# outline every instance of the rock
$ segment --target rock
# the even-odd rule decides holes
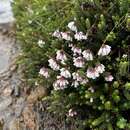
[[[3,70],[1,72],[5,71],[6,68],[8,63],[8,59],[5,57],[9,57],[8,56],[4,51],[1,51],[0,54],[0,70]]]
[[[12,10],[11,3],[12,0],[0,0],[0,121],[2,121],[4,122],[3,127],[2,129],[0,127],[0,130],[22,130],[27,130],[21,122],[22,121],[18,119],[20,118],[21,120],[21,116],[23,111],[26,104],[25,97],[19,92],[22,91],[18,88],[22,87],[21,76],[22,78],[22,73],[21,69],[19,69],[17,63],[16,65],[17,56],[19,55],[20,51],[20,45],[16,43],[16,41],[14,36],[15,30],[14,32],[15,27],[14,20],[15,20],[13,16]],[[17,96],[22,96],[19,98],[15,96]],[[12,94],[14,91],[14,95]],[[27,116],[30,117],[32,116]]]
[[[7,108],[2,111],[0,111],[0,120],[4,120],[2,121],[7,122],[11,120],[12,120],[12,119],[14,115],[12,110],[8,107],[9,108]]]
[[[23,130],[21,127],[20,123],[18,119],[14,119],[16,120],[12,120],[9,125],[9,130]]]
[[[18,65],[13,64],[10,68],[10,71],[15,71],[17,66]]]
[[[2,13],[7,11],[11,11],[12,10],[11,6],[11,2],[8,0],[1,0],[0,3],[0,13]]]
[[[14,45],[13,41],[14,43],[13,39],[5,37],[4,35],[0,35],[0,74],[6,72],[4,71],[8,71],[9,68],[12,61],[11,56],[11,51]]]
[[[11,86],[14,90],[14,93],[13,93],[16,97],[20,96],[20,89],[19,84],[20,86],[21,82],[19,78],[21,78],[19,75],[15,74],[12,76],[11,82]]]
[[[14,20],[13,13],[12,12],[11,1],[9,0],[0,0],[0,24],[3,23],[1,24],[6,23],[13,22]]]
[[[25,124],[28,129],[29,127],[29,130],[37,130],[37,128],[35,127],[37,127],[35,114],[32,108],[30,107],[26,107],[23,112],[22,115],[23,115],[24,123]]]
[[[0,98],[0,111],[2,111],[8,107],[10,104],[11,106],[12,100],[12,98],[10,97],[4,97]]]
[[[12,94],[13,90],[12,88],[8,87],[4,89],[3,94],[5,96],[10,96]]]
[[[20,90],[19,86],[16,85],[14,88],[14,94],[17,98],[20,94]]]
[[[33,91],[31,93],[27,98],[27,102],[33,104],[39,99],[46,96],[47,94],[47,89],[43,87],[38,87]]]
[[[15,114],[16,117],[19,117],[21,114],[25,106],[25,98],[21,97],[22,98],[19,98],[14,106]]]

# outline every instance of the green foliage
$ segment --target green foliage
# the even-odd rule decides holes
[[[124,118],[120,118],[117,122],[117,124],[118,128],[123,129],[125,129],[127,123],[125,122],[127,122]]]
[[[14,3],[14,12],[17,17],[17,22],[16,27],[17,25],[17,38],[21,43],[24,53],[21,57],[21,59],[20,63],[24,63],[26,68],[25,75],[29,83],[34,83],[38,75],[37,72],[43,63],[46,64],[46,54],[40,52],[44,52],[48,51],[49,44],[48,44],[43,48],[39,48],[38,44],[37,44],[39,40],[42,40],[48,43],[51,41],[50,36],[50,32],[54,31],[54,29],[58,27],[62,29],[63,24],[70,18],[72,14],[71,11],[71,7],[73,7],[73,3],[71,1],[67,0],[62,1],[60,0],[34,0],[32,3],[32,0],[29,0],[25,2],[24,0],[16,0]],[[67,18],[66,15],[69,14],[69,15]],[[54,41],[52,41],[52,42],[56,42]]]
[[[128,56],[129,54],[129,49],[128,47],[130,39],[130,13],[129,15],[130,0],[59,0],[33,0],[35,1],[29,0],[25,2],[24,0],[16,0],[14,3],[14,10],[17,20],[17,30],[16,35],[22,46],[23,51],[19,63],[25,64],[25,75],[30,86],[35,86],[38,84],[47,87],[50,93],[45,100],[49,100],[51,104],[48,108],[48,110],[66,118],[66,121],[73,121],[80,127],[76,129],[83,130],[89,129],[92,130],[111,130],[130,129],[129,119],[130,109],[130,85],[129,64]],[[48,60],[52,58],[56,60],[56,55],[58,50],[62,50],[67,56],[68,60],[63,64],[57,60],[58,65],[63,68],[67,68],[70,72],[70,73],[77,72],[81,77],[86,79],[86,73],[89,67],[93,68],[98,64],[103,64],[105,67],[105,71],[95,78],[87,77],[88,82],[84,84],[79,84],[78,87],[73,87],[69,84],[66,89],[59,90],[55,90],[54,84],[60,71],[56,71],[48,65]],[[82,50],[90,49],[93,53],[93,60],[85,61],[84,66],[80,68],[73,65],[73,58],[78,58],[73,53],[69,46],[72,44]],[[78,31],[80,31],[88,38],[86,39],[78,40],[74,38],[75,32],[69,29],[67,25],[70,21],[74,21]],[[53,37],[52,35],[55,30],[59,30],[61,36],[61,31],[67,33],[72,37],[72,41]],[[103,56],[98,54],[99,50],[106,45],[111,46],[111,52]],[[49,77],[47,79],[41,75],[39,75],[39,71],[43,66],[48,69]],[[106,75],[112,76],[111,82],[106,80]],[[73,80],[72,77],[68,81],[70,84]]]

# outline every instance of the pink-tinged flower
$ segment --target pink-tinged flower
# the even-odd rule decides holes
[[[71,78],[71,73],[69,72],[70,71],[65,68],[63,68],[59,70],[61,71],[60,75],[66,78]]]
[[[86,85],[88,83],[88,79],[82,79],[81,83],[82,85]]]
[[[82,40],[86,40],[87,38],[87,36],[82,33],[84,32],[77,32],[74,36],[76,40],[81,41]]]
[[[61,32],[62,38],[68,41],[72,41],[72,37],[66,32]]]
[[[72,46],[71,50],[73,51],[74,55],[79,54],[79,56],[82,52],[83,51],[79,48],[75,46]]]
[[[60,30],[56,30],[52,35],[54,37],[58,38],[62,38],[61,34],[62,33],[58,31]]]
[[[83,58],[84,57],[78,57],[73,59],[74,65],[75,66],[79,68],[85,67],[84,66],[85,62]]]
[[[80,75],[78,72],[76,72],[72,73],[72,75],[74,80],[73,84],[76,84],[79,85],[79,83],[83,85],[86,85],[84,84],[88,83],[88,79],[85,78],[81,76]],[[73,86],[74,86],[75,85],[73,85]]]
[[[77,27],[75,26],[75,22],[73,21],[68,23],[68,28],[73,31],[76,32],[77,32]]]
[[[60,68],[60,67],[55,60],[51,58],[51,59],[48,60],[49,64],[50,67],[54,70],[59,70]]]
[[[80,76],[78,72],[74,72],[73,74],[72,72],[73,79],[77,81],[81,82],[83,78]]]
[[[66,88],[68,87],[66,86],[70,83],[62,76],[57,76],[57,80],[53,83],[54,90],[62,90]]]
[[[45,77],[45,78],[49,78],[50,75],[49,74],[48,69],[43,67],[43,68],[40,69],[39,74]]]
[[[73,79],[78,81],[82,81],[83,78],[80,76],[78,72],[74,72],[73,74],[72,72]]]
[[[99,77],[99,73],[97,72],[95,68],[88,68],[87,71],[87,76],[88,78],[97,79],[95,78]]]
[[[82,53],[84,58],[88,61],[92,61],[93,60],[93,56],[92,52],[88,49],[89,50],[84,50],[83,53]]]
[[[105,76],[105,80],[109,82],[110,82],[115,78],[111,75],[109,74]]]
[[[73,81],[71,85],[72,87],[73,85],[76,89],[79,85],[79,82],[77,81]]]
[[[97,64],[95,68],[96,71],[101,74],[105,71],[105,66],[102,64]]]
[[[77,112],[72,109],[69,110],[67,115],[70,117],[73,117],[77,115]]]
[[[65,55],[64,51],[60,50],[59,49],[56,53],[56,59],[62,61],[66,61],[67,59],[66,55]]]
[[[111,50],[111,47],[108,45],[101,45],[103,46],[99,49],[98,54],[100,56],[105,56],[109,54]]]

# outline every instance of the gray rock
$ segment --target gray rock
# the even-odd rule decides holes
[[[12,98],[10,97],[1,97],[0,100],[0,111],[2,111],[8,107],[10,104],[11,106],[12,100]]]
[[[9,128],[8,126],[9,130],[22,130],[20,126],[19,120],[15,119],[13,120],[9,123]]]
[[[14,90],[10,87],[6,87],[8,88],[5,88],[3,92],[3,96],[11,96],[11,95],[13,91]]]
[[[21,114],[25,106],[25,99],[21,97],[22,98],[19,98],[14,106],[15,114],[16,117],[19,117]]]
[[[0,121],[3,120],[6,122],[11,119],[9,119],[11,116],[13,111],[11,109],[7,108],[2,111],[0,111]]]
[[[13,12],[12,14],[11,0],[0,0],[0,24],[7,23],[14,21]]]

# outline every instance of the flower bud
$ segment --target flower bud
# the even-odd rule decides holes
[[[86,22],[86,26],[88,30],[91,26],[91,25],[90,21],[87,17]]]
[[[114,94],[113,99],[117,104],[120,100],[120,96],[116,95],[115,96]]]
[[[105,109],[108,110],[112,109],[112,105],[110,101],[109,101],[105,102],[104,106],[105,104]]]
[[[118,81],[114,81],[113,86],[114,88],[118,88],[119,86],[119,85]]]
[[[126,27],[128,30],[129,32],[130,30],[130,16],[128,16],[126,22]]]
[[[130,83],[127,82],[125,85],[125,88],[128,90],[130,90]]]

